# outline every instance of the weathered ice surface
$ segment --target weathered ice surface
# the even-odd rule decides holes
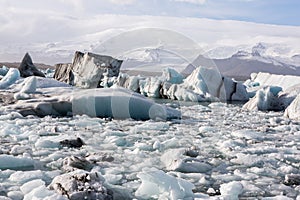
[[[294,100],[287,108],[285,111],[284,115],[287,117],[291,118],[292,119],[300,119],[300,95],[298,95]]]
[[[283,75],[279,75],[266,73],[259,72],[261,73],[255,74],[256,73],[251,74],[251,79],[248,80],[243,84],[247,86],[247,90],[250,96],[255,96],[248,102],[242,107],[249,110],[260,110],[264,111],[268,110],[277,111],[282,111],[286,109],[285,116],[295,119],[299,118],[299,114],[296,98],[299,93],[300,89],[300,76]],[[292,102],[294,102],[292,106]]]
[[[272,111],[280,111],[284,109],[284,108],[280,101],[279,100],[278,95],[274,94],[271,90],[271,87],[267,87],[257,91],[255,96],[249,100],[245,105],[244,103],[243,109],[251,110]]]
[[[21,77],[25,77],[24,78],[31,76],[36,76],[45,77],[45,75],[37,69],[38,68],[34,65],[30,56],[28,53],[26,53],[18,69],[19,69]]]
[[[55,177],[49,187],[49,188],[54,190],[58,193],[62,195],[66,195],[70,200],[77,200],[81,199],[92,200],[96,199],[101,200],[112,200],[113,198],[112,192],[103,186],[104,179],[97,172],[93,173],[90,173],[86,171],[79,170],[72,172]]]
[[[124,87],[133,91],[138,92],[148,97],[157,98],[165,98],[183,101],[191,101],[195,102],[210,101],[216,101],[220,100],[225,101],[247,101],[249,98],[246,88],[243,84],[226,77],[222,77],[219,72],[214,69],[209,69],[202,67],[196,68],[185,80],[175,69],[169,68],[163,69],[163,74],[159,77],[150,77],[130,76],[122,73],[115,82],[116,85]]]
[[[123,119],[130,118],[138,120],[146,120],[151,119],[155,120],[157,119],[161,120],[178,119],[182,116],[179,110],[173,109],[163,105],[158,104],[151,100],[146,98],[139,94],[135,93],[123,88],[100,88],[102,89],[84,90],[78,92],[74,92],[72,99],[72,109],[73,115],[83,115],[83,114],[94,117],[112,117],[118,119]]]
[[[0,81],[0,89],[6,89],[13,84],[20,78],[20,74],[19,70],[12,68],[7,72],[7,73]]]
[[[67,64],[60,63],[62,64],[56,64],[55,67],[56,69],[53,78],[59,81],[67,83],[71,85],[73,84],[74,78],[72,71],[72,64],[70,63],[65,63]]]
[[[288,107],[297,96],[300,92],[300,84],[296,84],[298,85],[295,85],[287,89],[286,90],[279,93],[279,97],[280,101],[284,106],[286,108]]]
[[[62,87],[58,90],[55,88],[43,88],[36,92],[42,92],[41,94],[37,94],[31,99],[19,101],[11,105],[7,105],[4,109],[11,110],[16,110],[23,116],[33,115],[41,117],[49,116],[62,116],[83,115],[87,115],[93,117],[99,117],[104,118],[109,117],[119,119],[123,119],[130,118],[138,120],[146,120],[151,119],[156,120],[163,120],[178,119],[182,117],[180,111],[163,105],[158,104],[151,100],[139,94],[135,93],[123,88],[99,88],[87,90],[81,89],[76,89],[68,87],[64,88]]]
[[[251,78],[253,81],[259,83],[260,86],[278,86],[285,90],[300,83],[300,78],[299,76],[283,75],[279,75],[261,72],[260,71],[257,75],[253,74]]]
[[[75,86],[82,88],[96,88],[100,86],[100,81],[104,78],[104,74],[107,73],[107,76],[110,77],[119,76],[119,71],[123,60],[118,60],[111,57],[110,56],[98,55],[90,52],[86,53],[76,51],[74,56],[72,64],[62,64],[56,65],[56,71],[53,77],[57,80],[62,81]]]

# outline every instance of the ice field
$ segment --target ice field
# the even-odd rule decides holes
[[[177,102],[168,103],[182,111],[182,120],[158,121],[113,120],[80,116],[56,118],[50,117],[39,118],[33,116],[23,117],[17,113],[12,113],[1,115],[0,134],[1,139],[0,172],[0,181],[1,195],[11,199],[66,199],[66,196],[62,196],[49,189],[49,185],[54,177],[66,172],[80,169],[95,173],[103,177],[103,184],[114,192],[115,199],[167,199],[258,199],[296,199],[299,194],[299,149],[297,144],[300,139],[300,124],[282,117],[283,113],[253,111],[249,112],[242,110],[240,105],[229,105],[222,103],[214,103],[202,105],[198,104],[182,106]],[[80,137],[84,144],[81,148],[62,145],[64,140],[75,140]]]

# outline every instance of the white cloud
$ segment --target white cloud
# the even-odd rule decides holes
[[[122,5],[127,5],[135,3],[136,0],[109,0],[110,2],[115,4]]]
[[[172,0],[178,2],[183,2],[195,4],[205,4],[206,2],[206,0]]]
[[[83,11],[84,9],[84,1],[80,0],[74,0],[76,1],[72,0],[59,0],[59,2],[60,2],[67,5],[72,7],[77,11]]]

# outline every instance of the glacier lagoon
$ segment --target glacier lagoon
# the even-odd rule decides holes
[[[82,169],[97,173],[105,179],[103,184],[114,192],[115,199],[211,199],[294,199],[299,198],[299,149],[297,144],[300,139],[300,123],[283,117],[283,112],[244,111],[239,105],[220,103],[207,103],[203,104],[195,103],[185,104],[175,101],[167,101],[168,105],[180,110],[183,118],[166,121],[138,121],[130,119],[122,120],[94,118],[86,116],[63,117],[57,118],[48,116],[43,118],[32,116],[23,117],[18,113],[13,112],[1,115],[1,131],[0,182],[1,196],[11,199],[67,199],[66,195],[62,196],[47,187],[56,176],[66,172],[66,167],[74,170],[78,168],[66,161],[78,158],[85,160],[91,166],[87,169],[81,164]],[[75,140],[79,137],[84,143],[80,148],[63,146],[61,140]]]
[[[17,70],[11,70],[7,77],[3,78],[0,85],[4,88],[1,95],[5,105],[1,105],[0,126],[1,147],[0,164],[0,194],[2,199],[81,199],[77,195],[86,196],[90,199],[258,199],[300,199],[299,192],[300,179],[299,172],[299,150],[297,146],[300,133],[300,123],[284,117],[284,112],[272,112],[250,111],[242,108],[241,104],[180,102],[175,100],[155,99],[156,103],[142,96],[121,88],[81,90],[48,78],[20,78]],[[212,100],[211,91],[217,94],[229,94],[234,98],[244,97],[245,88],[230,80],[224,79],[217,72],[212,74],[215,79],[204,81],[200,70],[195,70],[195,74],[185,83],[181,84],[182,88],[177,94],[174,88],[174,96],[193,97]],[[146,103],[149,107],[145,115],[137,117],[146,121],[127,119],[131,114],[130,109],[138,113],[134,103],[130,106],[132,96],[137,102]],[[101,99],[111,98],[109,113],[115,116],[97,118],[97,106],[101,110],[107,111]],[[273,102],[261,95],[255,105]],[[160,111],[159,115],[149,115],[153,105],[156,111]],[[214,80],[218,80],[225,87],[217,88]],[[149,87],[149,91],[144,92],[149,96],[156,87]],[[58,113],[64,113],[67,117],[52,117]],[[153,83],[159,82],[160,78],[155,77]],[[193,84],[192,93],[186,93]],[[40,117],[36,117],[40,113],[47,113]],[[258,85],[254,82],[248,85]],[[275,87],[274,95],[278,93]],[[181,113],[181,118],[176,117]]]

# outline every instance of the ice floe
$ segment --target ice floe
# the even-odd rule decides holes
[[[169,175],[160,170],[153,168],[139,173],[137,177],[141,179],[142,183],[139,187],[135,194],[138,198],[143,199],[155,198],[158,199],[168,199],[172,200],[193,198],[194,196],[192,190],[194,187],[194,185],[182,179],[176,178]]]

